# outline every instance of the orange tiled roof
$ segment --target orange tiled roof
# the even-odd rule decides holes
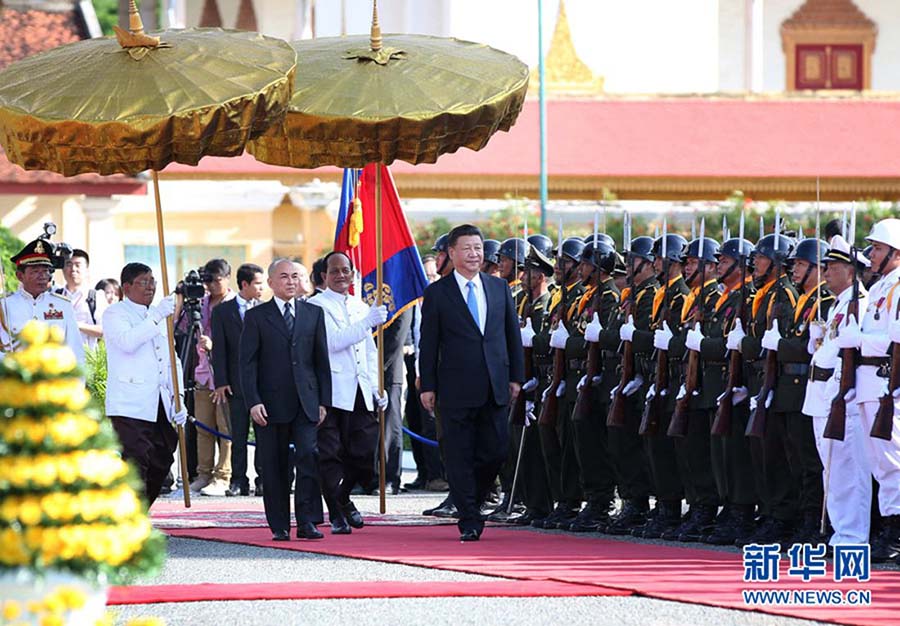
[[[19,8],[0,5],[0,69],[4,68],[15,61],[64,44],[77,41],[85,37],[79,18],[74,10],[64,11],[48,11],[25,7]]]
[[[874,22],[870,19],[856,6],[852,0],[807,0],[790,18],[783,23],[783,28],[796,29],[809,29],[833,27],[849,27],[871,29],[876,27]]]

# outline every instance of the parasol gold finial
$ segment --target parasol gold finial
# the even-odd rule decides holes
[[[155,48],[160,46],[160,39],[157,37],[153,37],[145,35],[142,19],[138,10],[135,0],[129,0],[129,32],[115,25],[113,27],[117,39],[122,48]]]
[[[382,50],[382,43],[383,41],[378,17],[377,4],[377,0],[373,0],[373,17],[371,29],[371,47],[372,51],[377,52]]]

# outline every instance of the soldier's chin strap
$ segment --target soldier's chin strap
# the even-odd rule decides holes
[[[441,266],[437,269],[438,276],[443,276],[449,262],[449,255],[444,251],[445,256]]]
[[[875,273],[882,276],[887,263],[892,259],[896,250],[895,248],[891,247],[888,253],[879,265],[878,269]]]

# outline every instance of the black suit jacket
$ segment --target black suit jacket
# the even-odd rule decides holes
[[[288,423],[301,413],[311,422],[318,422],[318,407],[331,405],[331,381],[326,332],[322,308],[297,300],[294,304],[295,317],[294,332],[290,334],[274,299],[246,311],[240,343],[240,361],[242,388],[248,409],[260,403],[265,405],[269,421],[275,423]]]
[[[483,273],[480,274],[487,302],[487,309],[484,336],[480,331],[470,313],[453,273],[426,287],[423,300],[420,345],[420,375],[422,392],[436,392],[439,406],[464,408],[484,406],[491,397],[497,405],[509,404],[509,383],[524,381],[524,361],[518,316],[506,281]]]
[[[240,338],[243,325],[239,310],[237,298],[233,298],[217,306],[212,310],[211,321],[211,337],[213,344],[211,359],[213,370],[215,388],[230,386],[234,395],[242,397],[240,375]]]

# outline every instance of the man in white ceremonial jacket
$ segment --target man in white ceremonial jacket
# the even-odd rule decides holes
[[[133,463],[144,483],[148,506],[155,501],[171,466],[178,439],[172,424],[183,425],[187,415],[182,399],[180,412],[175,410],[169,347],[165,319],[173,314],[175,306],[174,295],[165,297],[156,306],[151,306],[156,292],[156,282],[149,267],[139,263],[130,263],[123,268],[121,275],[123,300],[110,306],[104,314],[104,334],[107,351],[107,371],[106,412],[122,443],[123,457]],[[181,366],[176,357],[177,375],[182,380]]]
[[[869,435],[878,410],[881,397],[887,392],[890,361],[888,353],[891,344],[890,327],[897,314],[900,291],[897,287],[900,276],[900,219],[890,218],[876,222],[866,240],[873,246],[870,255],[872,270],[880,278],[871,286],[867,306],[860,325],[852,322],[839,342],[840,347],[859,347],[860,357],[856,378],[856,400],[859,404],[864,432]],[[897,559],[900,554],[900,422],[900,400],[895,398],[891,440],[886,440],[865,436],[872,474],[879,484],[878,501],[882,518],[880,531],[871,541],[871,558],[873,562],[884,562]]]
[[[378,421],[374,411],[387,406],[387,394],[379,396],[377,351],[371,328],[385,322],[387,315],[385,306],[369,308],[360,298],[349,293],[353,277],[352,263],[348,256],[340,252],[331,252],[326,256],[325,291],[308,300],[323,309],[325,322],[331,372],[332,404],[318,430],[319,464],[323,496],[328,509],[332,534],[350,534],[351,528],[362,528],[363,518],[349,498],[355,484],[367,486],[374,481],[376,450],[379,438]]]
[[[868,436],[860,421],[859,405],[853,400],[846,403],[845,435],[843,441],[823,437],[832,402],[840,390],[841,364],[837,339],[848,320],[848,309],[853,296],[853,271],[850,246],[839,234],[830,243],[831,248],[821,261],[825,264],[824,278],[828,288],[835,296],[835,303],[830,309],[824,326],[814,322],[810,326],[808,350],[812,356],[808,385],[802,412],[812,417],[816,443],[825,474],[827,510],[834,532],[829,541],[830,545],[863,544],[869,541],[872,485],[866,440]],[[868,299],[864,288],[859,285],[859,311],[866,311]],[[868,265],[868,260],[857,251],[856,259],[860,265]]]

